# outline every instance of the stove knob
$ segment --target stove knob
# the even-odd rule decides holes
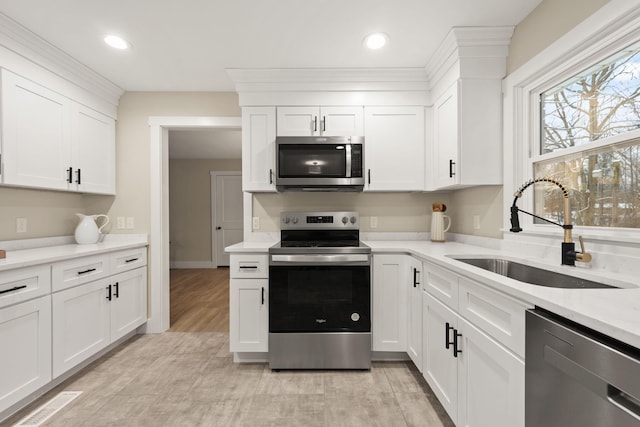
[[[285,224],[289,224],[290,220],[290,218],[289,217],[285,217],[284,216],[283,221]]]
[[[293,224],[297,224],[298,223],[298,219],[297,217],[293,217],[292,220]]]
[[[348,220],[348,219],[346,216],[342,218],[342,222],[343,224],[347,224]]]
[[[353,215],[350,219],[351,224],[355,224],[356,222],[356,217],[354,216]]]

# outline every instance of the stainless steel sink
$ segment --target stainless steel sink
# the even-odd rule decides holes
[[[457,260],[512,279],[531,284],[550,287],[561,288],[616,288],[618,287],[575,277],[523,264],[509,260],[497,258],[464,258],[452,258]]]

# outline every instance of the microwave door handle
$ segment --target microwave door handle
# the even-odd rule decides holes
[[[347,178],[351,178],[352,166],[352,148],[351,144],[346,144],[345,149],[346,153],[346,170],[345,177]]]

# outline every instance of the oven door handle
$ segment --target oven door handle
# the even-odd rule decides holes
[[[301,264],[326,264],[331,263],[335,264],[348,263],[370,263],[370,258],[368,254],[312,254],[306,255],[302,254],[294,255],[275,255],[271,255],[271,262],[276,263]]]

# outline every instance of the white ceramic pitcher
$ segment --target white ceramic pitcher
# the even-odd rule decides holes
[[[445,232],[448,231],[451,225],[451,218],[447,215],[443,214],[443,212],[432,212],[431,237],[431,241],[438,242],[445,242]],[[446,228],[444,225],[445,221],[447,223]]]
[[[91,244],[96,243],[100,240],[101,231],[109,222],[108,216],[103,214],[95,215],[85,215],[80,213],[76,213],[80,221],[75,230],[75,239],[78,244]],[[106,220],[104,222],[98,229],[98,227],[95,221],[102,217]]]

